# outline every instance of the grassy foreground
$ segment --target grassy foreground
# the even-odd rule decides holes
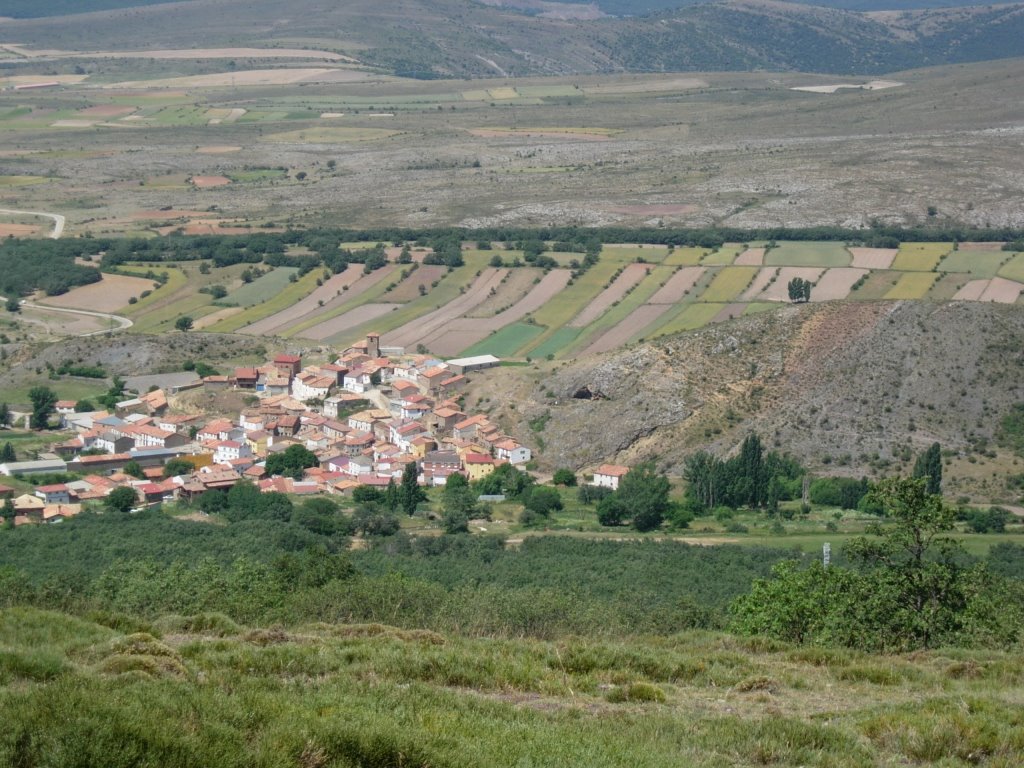
[[[0,610],[0,707],[5,714],[0,736],[0,764],[26,766],[458,766],[721,766],[754,765],[855,766],[922,764],[1016,766],[1024,759],[1024,661],[1019,654],[941,650],[909,656],[871,656],[850,651],[802,648],[699,631],[665,638],[604,641],[568,638],[559,641],[470,639],[376,625],[319,624],[289,628],[250,629],[217,614],[161,618],[150,624],[107,613],[84,618],[29,608]]]

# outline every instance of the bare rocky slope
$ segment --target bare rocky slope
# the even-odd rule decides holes
[[[723,455],[735,449],[749,431],[757,432],[772,446],[791,453],[818,471],[861,476],[908,470],[916,453],[936,440],[953,453],[947,457],[948,489],[991,498],[1006,494],[1005,476],[1024,472],[1017,459],[994,445],[1000,421],[1012,404],[1024,401],[1024,313],[1020,308],[973,303],[878,302],[791,307],[595,357],[477,376],[470,402],[484,401],[512,432],[531,444],[541,445],[544,465],[588,468],[608,459],[629,463],[654,457],[669,472],[680,472],[684,457],[703,448]]]

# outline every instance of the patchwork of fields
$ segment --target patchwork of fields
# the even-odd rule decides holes
[[[184,313],[206,330],[344,344],[372,330],[381,333],[384,344],[449,356],[489,353],[508,358],[544,357],[559,358],[609,351],[626,344],[717,323],[789,303],[789,281],[798,278],[812,283],[811,301],[954,300],[1024,303],[1024,254],[1002,251],[998,244],[904,243],[899,249],[849,248],[834,242],[785,242],[777,244],[729,244],[717,249],[639,244],[606,245],[597,264],[579,275],[568,266],[580,254],[550,253],[556,267],[506,266],[523,255],[496,242],[491,249],[465,248],[463,266],[452,268],[421,263],[426,251],[415,251],[411,264],[397,264],[400,247],[387,247],[388,264],[368,273],[357,263],[334,275],[320,268],[302,275],[292,266],[269,269],[249,282],[242,282],[240,266],[201,271],[195,263],[160,265],[164,282],[143,296],[134,290],[151,284],[137,278],[107,277],[119,290],[109,293],[120,306],[103,309],[122,312],[134,320],[136,331],[168,331]],[[97,285],[75,289],[54,302],[66,307],[96,308]],[[124,270],[142,277],[155,268],[142,265]],[[214,300],[209,286],[223,286],[228,294]],[[495,253],[503,256],[504,267],[490,266]]]

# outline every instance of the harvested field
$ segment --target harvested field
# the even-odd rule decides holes
[[[0,237],[6,237],[10,236],[19,237],[26,237],[35,235],[42,231],[42,227],[24,224],[6,224],[0,223]]]
[[[734,262],[735,266],[762,266],[765,253],[765,248],[748,248],[737,256]]]
[[[850,293],[853,285],[860,279],[869,273],[868,269],[850,267],[828,269],[821,277],[814,286],[811,296],[811,301],[828,301],[845,299]]]
[[[957,291],[953,298],[955,300],[979,301],[987,288],[990,281],[985,279],[970,280],[964,287]]]
[[[743,316],[745,312],[747,305],[743,303],[734,303],[723,306],[710,322],[723,322]]]
[[[95,59],[99,58],[181,60],[253,58],[271,59],[280,58],[299,58],[354,62],[355,60],[337,53],[310,49],[266,48],[243,47],[147,50],[135,51],[35,51],[17,46],[6,46],[28,57],[45,55],[49,58],[78,58]]]
[[[668,304],[660,304],[656,305],[644,304],[636,309],[621,322],[599,337],[582,354],[597,354],[610,351],[626,344],[633,338],[642,334],[643,330],[661,318],[673,306]]]
[[[142,88],[192,88],[287,85],[303,82],[357,82],[371,79],[371,74],[356,71],[321,68],[296,69],[282,68],[219,73],[149,80],[123,82],[104,85],[107,89]]]
[[[751,284],[741,297],[742,300],[748,301],[752,300],[764,291],[779,272],[779,268],[769,267],[761,269]]]
[[[791,280],[798,277],[816,283],[824,271],[822,268],[806,267],[787,267],[779,270],[776,280],[763,291],[757,298],[764,301],[780,301],[789,302],[788,285]]]
[[[1010,261],[999,270],[999,276],[1020,282],[1024,282],[1024,253],[1018,253],[1012,257]]]
[[[771,266],[814,266],[837,267],[849,266],[851,262],[851,255],[841,243],[826,241],[817,242],[813,241],[804,242],[788,241],[782,241],[777,248],[770,249],[766,253],[764,263]]]
[[[588,325],[602,315],[609,308],[623,297],[627,291],[638,283],[648,274],[648,266],[641,264],[630,264],[624,268],[622,272],[609,287],[605,289],[581,312],[567,325],[573,328],[582,328]]]
[[[890,268],[898,252],[898,249],[870,248],[852,247],[848,249],[852,257],[852,266],[858,268],[884,270]]]
[[[749,285],[759,271],[756,267],[724,267],[715,275],[710,284],[701,296],[699,300],[709,302],[730,302],[739,297]]]
[[[805,86],[791,87],[790,90],[822,94],[833,94],[843,89],[878,90],[882,90],[897,87],[904,85],[903,83],[895,81],[879,80],[874,80],[866,83],[852,84],[838,84]]]
[[[978,251],[1002,251],[1003,247],[1005,243],[1001,241],[992,241],[988,242],[982,241],[973,242],[974,241],[966,243],[960,245],[961,250]]]
[[[61,119],[50,124],[50,127],[59,128],[87,128],[96,125],[97,121],[93,120],[77,119]]]
[[[190,182],[197,188],[212,188],[225,186],[231,183],[230,179],[224,176],[192,176]]]
[[[921,299],[927,294],[938,277],[937,273],[924,272],[902,274],[898,281],[884,298],[893,300],[904,299]]]
[[[674,304],[680,302],[694,287],[707,270],[703,267],[684,267],[671,276],[667,282],[653,294],[647,303],[651,304]]]
[[[321,308],[318,304],[317,311],[278,329],[278,335],[303,336],[306,329],[320,322],[325,322],[333,317],[356,308],[352,304],[358,304],[361,296],[387,279],[397,271],[397,265],[389,264],[366,275],[362,274],[362,265],[356,265],[359,269],[357,279],[349,285],[347,290],[342,287],[340,296],[336,288],[333,298],[327,299]]]
[[[510,270],[502,282],[486,300],[467,314],[467,317],[492,317],[521,300],[533,287],[536,281],[541,280],[542,270],[522,267]]]
[[[219,322],[235,315],[245,310],[240,307],[226,307],[197,319],[193,322],[193,329],[200,330],[207,328]]]
[[[457,318],[465,314],[485,300],[492,288],[497,288],[507,269],[486,268],[464,293],[433,312],[415,319],[384,335],[381,342],[387,346],[398,346],[411,348]]]
[[[423,343],[434,352],[440,354],[457,354],[467,347],[481,341],[491,334],[519,321],[545,304],[564,289],[572,274],[567,270],[552,270],[535,285],[530,292],[512,307],[491,318],[471,318],[465,317],[454,319],[423,338]],[[536,330],[523,339],[524,344],[541,334],[544,329],[535,325],[527,327]],[[506,343],[512,343],[506,339]]]
[[[386,303],[406,303],[415,299],[421,295],[420,290],[421,285],[426,292],[430,291],[433,282],[438,281],[447,273],[447,267],[440,265],[421,265],[410,273],[407,278],[400,281],[397,286],[386,293],[381,299]],[[408,270],[410,266],[403,266],[402,270]]]
[[[978,278],[994,278],[1004,261],[1010,254],[999,250],[976,250],[972,243],[970,248],[962,247],[958,250],[950,252],[938,265],[939,271],[948,272],[967,273]]]
[[[355,308],[349,311],[311,327],[301,332],[301,337],[324,341],[340,334],[345,334],[348,330],[364,323],[369,322],[385,315],[401,306],[400,304],[370,303]]]
[[[60,307],[111,313],[127,305],[132,297],[138,297],[144,290],[151,290],[156,286],[153,280],[122,275],[104,274],[101,281],[87,285],[77,287],[62,295],[45,297],[39,303]]]
[[[1016,302],[1024,289],[1023,284],[997,277],[991,280],[981,297],[981,301],[1011,304]]]
[[[208,217],[209,213],[200,211],[167,209],[168,210],[141,210],[130,215],[132,219],[141,221],[150,220],[183,219],[198,218]]]
[[[107,319],[93,316],[73,314],[37,308],[31,308],[23,307],[20,314],[23,321],[43,327],[46,333],[57,336],[77,336],[109,330],[112,325]]]
[[[413,262],[418,263],[422,263],[425,257],[434,252],[432,248],[414,247],[410,247],[410,256]],[[397,262],[404,248],[399,246],[389,246],[385,248],[385,256],[390,261]],[[365,248],[371,246],[376,244],[366,244]],[[340,247],[346,247],[344,244]]]
[[[274,335],[320,308],[319,301],[326,303],[336,298],[339,291],[343,292],[362,277],[363,264],[351,264],[342,272],[331,277],[309,295],[286,309],[267,317],[239,330],[238,332],[255,335]]]
[[[896,256],[891,266],[893,270],[908,271],[929,271],[936,267],[942,257],[952,250],[952,243],[902,243]]]

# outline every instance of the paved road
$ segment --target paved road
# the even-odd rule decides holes
[[[49,306],[31,303],[23,300],[21,306],[34,309],[102,318],[117,324],[118,328],[102,329],[78,335],[83,337],[107,333],[113,330],[123,330],[132,326],[134,322],[125,317],[106,313]],[[62,236],[65,226],[66,220],[65,216],[54,213],[0,209],[0,214],[19,215],[31,215],[48,218],[54,220],[54,230],[48,236],[53,239],[58,239]],[[6,298],[0,295],[0,302],[5,302]]]
[[[48,236],[52,239],[59,239],[62,235],[65,227],[66,219],[64,215],[43,212],[0,209],[0,214],[17,215],[29,215],[42,217],[54,220],[54,231]]]

